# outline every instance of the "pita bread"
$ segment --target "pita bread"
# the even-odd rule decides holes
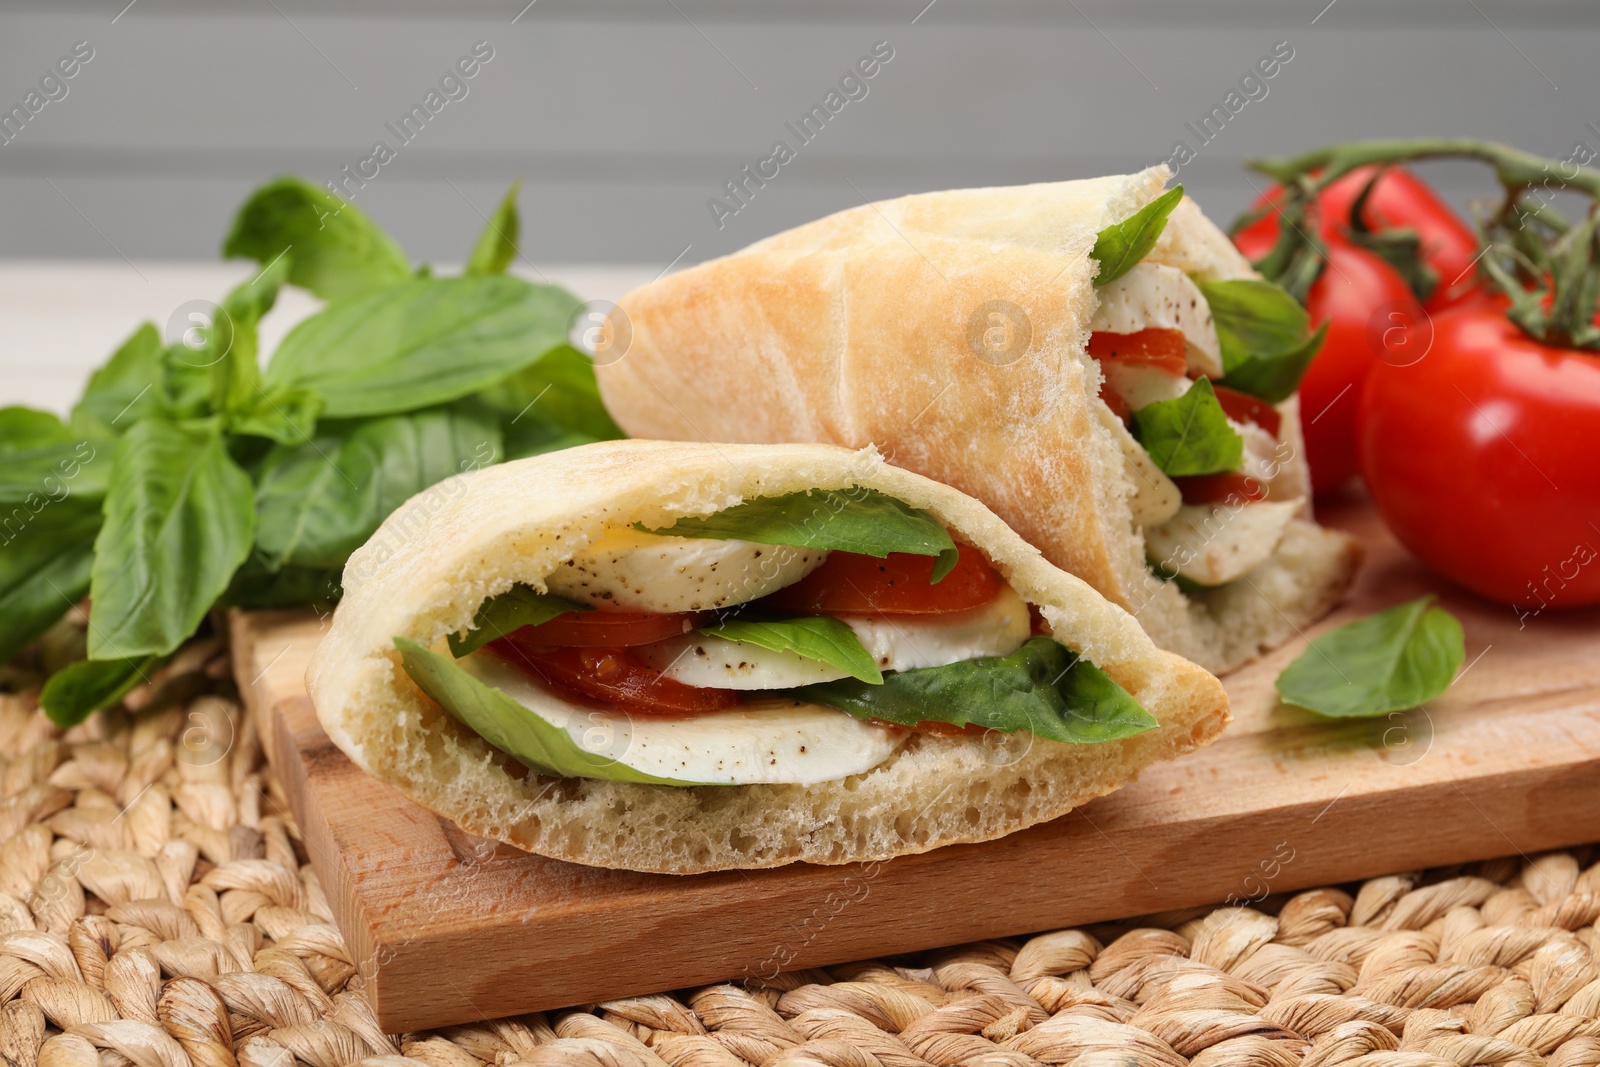
[[[590,445],[459,475],[418,495],[394,513],[345,567],[345,595],[307,673],[310,692],[328,736],[361,767],[468,830],[541,854],[592,865],[674,873],[807,862],[840,863],[880,859],[954,843],[992,839],[1061,814],[1132,779],[1142,767],[1209,743],[1228,722],[1227,699],[1215,677],[1154,645],[1131,616],[1047,561],[982,504],[948,487],[890,465],[874,451],[822,445],[721,445],[619,441]],[[916,734],[885,762],[862,774],[817,785],[678,787],[538,776],[491,746],[420,693],[396,662],[395,636],[431,645],[468,626],[481,602],[521,581],[540,589],[545,576],[608,530],[638,522],[657,529],[755,497],[854,486],[874,489],[930,512],[960,539],[979,548],[1020,595],[1041,610],[1058,639],[1104,669],[1160,721],[1160,728],[1102,744],[1070,745],[1034,738],[1000,758],[979,740]]]
[[[1348,586],[1360,557],[1350,537],[1315,526],[1308,510],[1292,522],[1275,556],[1238,582],[1192,596],[1152,575],[1128,502],[1134,485],[1099,398],[1100,367],[1084,352],[1097,302],[1091,252],[1097,233],[1157,197],[1170,174],[1160,165],[1137,174],[1057,183],[923,194],[846,210],[647,285],[621,302],[632,327],[631,347],[619,359],[596,368],[604,401],[619,424],[633,436],[690,441],[823,442],[878,449],[890,460],[981,499],[1050,560],[1136,614],[1157,643],[1215,671],[1227,670],[1280,643],[1330,607]],[[1205,280],[1257,276],[1221,231],[1184,198],[1145,262],[1170,266]],[[1309,483],[1295,397],[1280,406],[1286,458],[1272,484],[1275,499],[1308,496]],[[1027,333],[1009,363],[976,358],[972,338],[997,313]]]

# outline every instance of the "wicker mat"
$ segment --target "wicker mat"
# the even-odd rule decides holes
[[[355,1063],[463,1067],[524,1062],[602,1067],[915,1067],[976,1064],[1194,1067],[1436,1067],[1545,1062],[1558,1067],[1600,1066],[1599,872],[1589,848],[1374,879],[1360,885],[1265,897],[1252,908],[1206,909],[782,975],[774,983],[716,985],[424,1033],[382,1034],[360,992],[360,980],[249,724],[229,698],[225,651],[204,642],[191,646],[120,710],[62,734],[36,713],[30,696],[0,696],[0,1056],[8,1067],[334,1067]]]

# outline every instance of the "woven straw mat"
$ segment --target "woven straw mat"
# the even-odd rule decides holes
[[[0,1056],[6,1067],[371,1067],[577,1064],[586,1067],[885,1067],[1064,1064],[1080,1067],[1454,1067],[1547,1062],[1554,1067],[1600,1066],[1599,870],[1587,848],[1264,898],[1253,908],[1216,908],[781,975],[770,983],[723,984],[423,1033],[383,1034],[361,994],[361,982],[248,720],[228,696],[226,651],[213,641],[192,644],[121,709],[63,733],[37,713],[32,695],[0,695]],[[225,749],[195,748],[186,730],[230,731]]]

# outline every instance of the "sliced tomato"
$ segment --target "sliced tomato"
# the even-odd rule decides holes
[[[687,613],[657,613],[597,610],[564,614],[542,624],[520,628],[508,636],[522,644],[530,646],[560,646],[594,648],[620,648],[647,644],[686,633],[708,622],[714,615],[709,612]]]
[[[508,637],[489,642],[486,646],[506,661],[565,698],[599,702],[626,713],[658,717],[683,717],[728,709],[739,704],[739,693],[729,690],[688,686],[666,677],[639,661],[628,648],[551,647],[529,642],[525,636],[540,627],[524,627]]]
[[[953,570],[935,585],[931,580],[935,557],[893,553],[882,559],[855,553],[834,551],[822,566],[800,581],[756,602],[762,605],[784,610],[830,615],[927,614],[962,611],[990,603],[999,593],[1003,581],[979,550],[964,544],[958,546],[958,560]]]
[[[1276,438],[1281,427],[1281,415],[1271,404],[1254,396],[1220,385],[1214,385],[1214,390],[1220,405],[1229,418],[1241,423],[1253,423]]]
[[[1088,354],[1097,360],[1114,360],[1125,365],[1136,365],[1156,368],[1179,377],[1188,372],[1184,335],[1179,329],[1151,328],[1128,334],[1101,332],[1091,334],[1087,348]]]
[[[1114,415],[1125,423],[1128,422],[1131,411],[1126,401],[1116,392],[1108,388],[1106,382],[1101,382],[1100,397],[1110,409]]]
[[[1253,476],[1234,471],[1207,475],[1173,477],[1186,504],[1232,503],[1237,504],[1260,501],[1267,498],[1269,486]]]

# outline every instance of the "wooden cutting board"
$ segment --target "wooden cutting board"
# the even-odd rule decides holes
[[[1362,503],[1324,509],[1323,521],[1355,531],[1368,546],[1368,562],[1348,604],[1310,633],[1432,590],[1465,624],[1468,661],[1450,691],[1422,709],[1369,721],[1329,722],[1276,703],[1272,679],[1304,646],[1303,638],[1226,678],[1236,722],[1208,749],[1146,770],[1138,782],[1055,821],[988,844],[952,847],[885,863],[834,867],[805,866],[678,877],[603,870],[552,861],[468,835],[357,770],[323,735],[304,690],[302,675],[323,623],[301,612],[238,614],[232,619],[236,674],[250,706],[385,1031],[410,1030],[880,955],[1263,895],[1394,872],[1600,840],[1600,612],[1518,614],[1448,587],[1403,553]]]

